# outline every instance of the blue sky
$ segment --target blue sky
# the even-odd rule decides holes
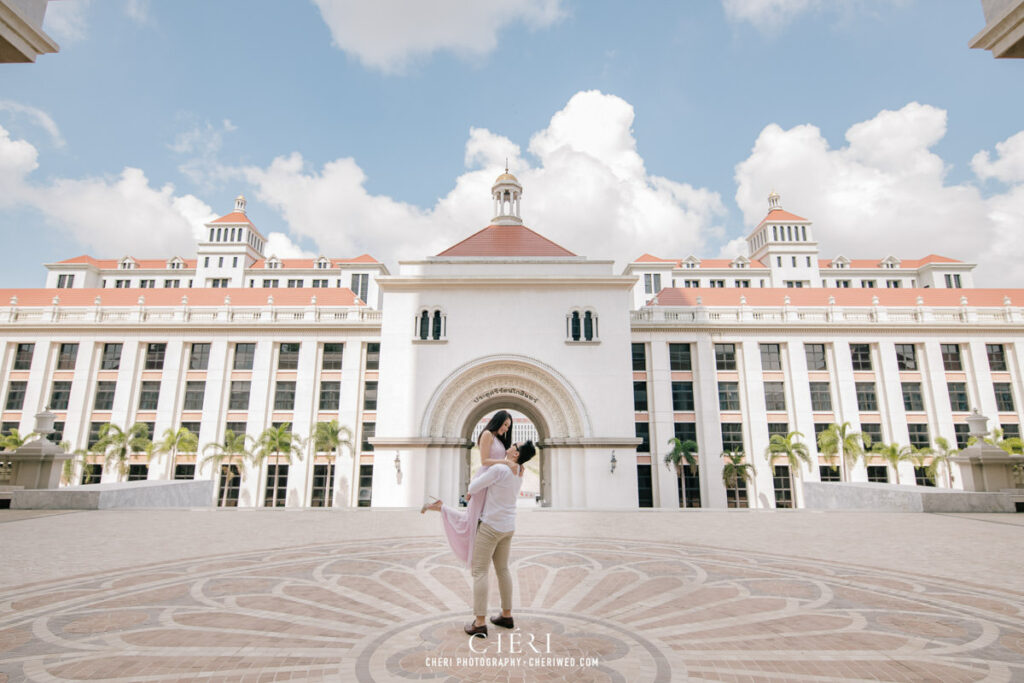
[[[979,284],[1022,286],[1024,270],[1015,257],[1024,247],[1024,60],[998,60],[965,44],[985,23],[976,0],[722,0],[625,3],[570,0],[441,0],[431,3],[331,1],[278,3],[118,0],[51,2],[45,27],[63,47],[33,64],[0,66],[0,231],[9,247],[0,257],[0,287],[40,286],[45,262],[87,253],[98,257],[192,255],[192,234],[205,219],[228,212],[238,191],[249,197],[249,214],[279,255],[371,253],[394,269],[398,260],[434,254],[489,222],[488,188],[506,156],[525,186],[523,213],[528,225],[579,253],[625,261],[647,251],[665,257],[730,255],[765,211],[768,191],[778,190],[785,208],[813,220],[824,256],[917,258],[933,251],[979,263]]]

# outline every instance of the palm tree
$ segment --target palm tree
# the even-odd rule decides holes
[[[926,446],[925,447],[917,448],[911,453],[910,458],[915,468],[915,483],[917,476],[917,470],[924,470],[926,479],[929,483],[924,485],[935,486],[935,480],[934,473],[926,465],[926,459],[933,454],[932,447]]]
[[[128,472],[130,455],[144,450],[149,442],[149,433],[148,426],[142,423],[135,423],[127,431],[111,423],[102,425],[98,434],[99,438],[92,448],[93,453],[105,455],[106,465],[115,464],[121,477],[126,476]]]
[[[848,421],[841,424],[832,424],[825,430],[818,435],[818,449],[831,463],[833,458],[838,454],[840,461],[840,469],[841,481],[849,481],[849,468],[856,465],[857,461],[864,456],[865,439],[860,432],[852,432],[852,427]],[[870,445],[870,437],[867,437],[868,445]]]
[[[795,476],[798,481],[802,479],[802,466],[811,464],[812,460],[807,445],[795,439],[804,437],[801,432],[794,431],[786,434],[773,434],[765,451],[765,455],[770,467],[775,456],[782,456],[786,458],[791,476]],[[793,506],[800,507],[796,498],[797,492],[797,486],[793,485],[794,497]]]
[[[951,464],[951,458],[959,454],[959,450],[950,446],[949,442],[944,437],[936,437],[935,442],[936,446],[931,449],[933,458],[929,468],[930,475],[933,480],[937,479],[937,473],[940,465],[945,469],[947,488],[953,489],[953,477]]]
[[[873,452],[881,456],[891,468],[895,474],[895,482],[898,486],[900,483],[898,466],[900,462],[910,460],[916,450],[910,446],[901,446],[895,443],[887,445],[880,443],[871,448]]]
[[[186,427],[180,426],[177,430],[170,428],[165,430],[162,441],[159,446],[158,452],[169,453],[169,462],[167,476],[167,480],[173,480],[176,457],[179,450],[188,453],[196,452],[198,448],[198,436]]]
[[[668,440],[668,444],[672,446],[672,451],[668,453],[664,457],[664,461],[667,467],[674,468],[678,478],[681,479],[684,477],[684,463],[691,468],[691,471],[695,471],[697,464],[697,459],[698,445],[695,441],[689,440],[684,441],[674,437]],[[680,507],[685,507],[685,502],[681,495],[680,500]]]
[[[753,476],[756,472],[753,464],[744,462],[745,455],[743,451],[734,451],[732,452],[724,452],[720,455],[727,460],[723,468],[722,474],[723,482],[727,489],[732,488],[735,492],[735,497],[736,507],[740,508],[739,491],[739,481],[750,482],[753,480]]]
[[[998,447],[1010,454],[1022,454],[1024,451],[1024,441],[1019,437],[1015,437],[1003,438],[1004,432],[999,428],[992,429],[992,436],[982,438],[984,442]],[[977,437],[971,436],[968,441],[968,445],[972,445],[977,442]]]
[[[39,436],[35,432],[31,432],[22,437],[17,428],[11,428],[7,434],[0,437],[0,445],[3,451],[12,451],[16,450],[33,438]]]
[[[223,443],[209,443],[203,449],[204,453],[214,451],[202,459],[201,466],[212,464],[215,471],[221,470],[223,484],[221,494],[220,507],[226,507],[229,484],[234,475],[234,465],[233,461],[237,458],[242,463],[253,458],[249,445],[255,441],[244,433],[237,434],[231,430],[226,430]]]
[[[347,426],[342,426],[335,418],[328,422],[318,422],[313,436],[315,452],[335,452],[335,476],[339,477],[339,488],[345,507],[351,503],[351,484],[353,475],[353,433]]]
[[[271,501],[273,505],[277,507],[278,497],[278,484],[280,477],[280,458],[282,454],[286,456],[289,466],[293,459],[302,460],[302,439],[290,431],[290,423],[283,423],[276,427],[269,427],[260,434],[257,440],[256,462],[260,464],[268,457],[272,455],[274,459],[275,471],[274,475]]]

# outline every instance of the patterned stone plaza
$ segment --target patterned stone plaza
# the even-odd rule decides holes
[[[489,640],[470,644],[460,629],[469,616],[470,579],[446,548],[437,517],[404,510],[257,510],[0,512],[0,682],[13,681],[596,681],[1024,681],[1024,515],[939,515],[789,511],[588,512],[523,510],[512,555],[516,583],[516,636],[492,626]]]

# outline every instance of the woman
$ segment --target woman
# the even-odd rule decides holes
[[[429,510],[440,511],[444,529],[452,551],[463,564],[470,568],[473,552],[473,544],[477,526],[486,498],[486,492],[474,496],[466,495],[468,506],[464,509],[450,507],[435,499],[421,508],[421,514]],[[506,452],[511,446],[511,430],[512,420],[510,414],[504,410],[499,410],[488,422],[478,438],[477,444],[481,455],[481,466],[476,473],[477,477],[491,466],[505,462]]]

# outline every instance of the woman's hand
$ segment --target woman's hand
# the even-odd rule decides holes
[[[472,496],[473,495],[467,492],[464,497],[464,500],[468,502],[471,498]]]

